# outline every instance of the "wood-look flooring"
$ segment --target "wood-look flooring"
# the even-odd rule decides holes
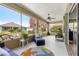
[[[67,46],[67,48],[69,56],[77,56],[77,47],[75,43],[71,43],[73,44],[69,44],[69,46]]]

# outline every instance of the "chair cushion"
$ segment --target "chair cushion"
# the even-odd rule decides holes
[[[5,47],[2,48],[10,54],[10,56],[19,56],[11,50]]]
[[[0,55],[3,56],[10,56],[8,52],[2,48],[0,48]]]

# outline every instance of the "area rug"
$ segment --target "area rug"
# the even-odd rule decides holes
[[[35,47],[27,49],[20,54],[23,56],[54,56],[53,52],[51,52],[48,48],[44,47]]]

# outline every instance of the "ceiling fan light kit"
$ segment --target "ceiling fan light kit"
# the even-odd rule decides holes
[[[47,18],[50,22],[52,19],[56,19],[51,17],[50,18],[50,14],[48,14],[48,18]]]

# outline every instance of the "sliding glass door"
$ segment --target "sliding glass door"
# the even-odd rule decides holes
[[[77,55],[77,7],[75,6],[73,10],[70,11],[69,16],[69,46],[71,53],[71,55]]]

